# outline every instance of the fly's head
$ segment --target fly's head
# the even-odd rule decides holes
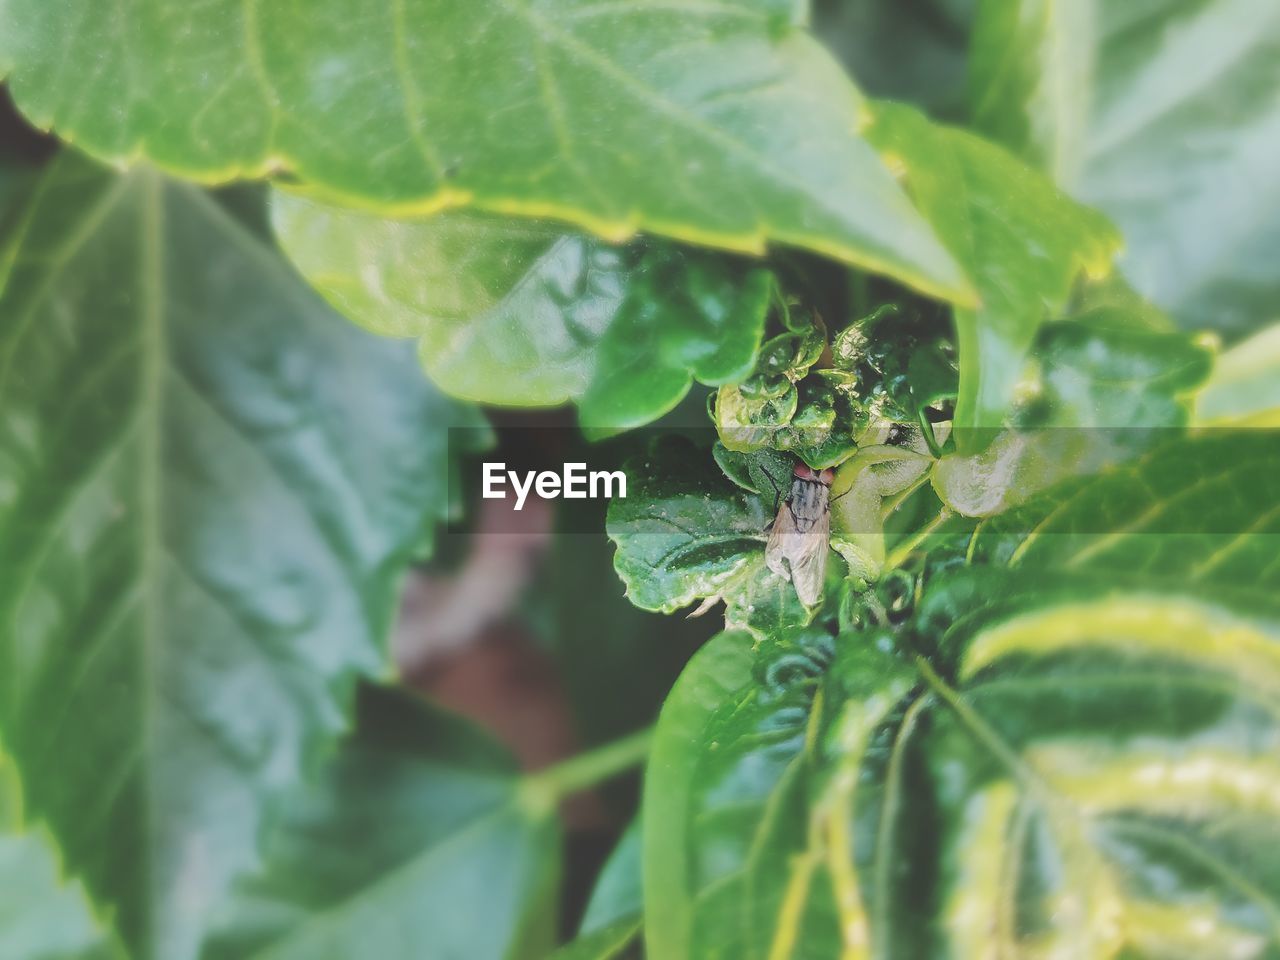
[[[834,482],[835,472],[831,467],[820,470],[815,470],[801,461],[796,463],[793,472],[793,477],[798,480],[819,483],[826,487],[830,488]]]

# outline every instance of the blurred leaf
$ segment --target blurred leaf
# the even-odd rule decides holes
[[[93,915],[80,885],[62,878],[55,850],[41,831],[24,829],[20,812],[19,788],[10,763],[0,754],[0,955],[8,960],[118,960],[124,953],[111,944],[109,935]]]
[[[1030,163],[1048,173],[1058,184],[1071,185],[1078,176],[1094,92],[1097,27],[1096,0],[979,0],[971,47],[969,82],[972,92],[971,121],[976,130],[1003,145]]]
[[[1195,422],[1203,426],[1280,427],[1280,325],[1271,325],[1238,344],[1218,358],[1211,377],[1196,399]]]
[[[713,624],[703,620],[674,619],[644,612],[628,601],[614,571],[612,546],[603,532],[605,504],[589,501],[572,503],[565,501],[558,505],[557,524],[543,576],[532,590],[536,613],[546,620],[540,632],[556,659],[577,723],[577,735],[586,746],[604,743],[652,724],[669,686],[695,648],[715,631]]]
[[[966,280],[859,134],[863,110],[860,95],[832,59],[774,3],[736,0],[716,5],[583,3],[547,4],[421,0],[363,9],[356,20],[346,0],[317,0],[304,6],[218,0],[198,7],[157,0],[123,10],[88,0],[12,0],[0,8],[0,76],[7,73],[16,101],[34,122],[104,159],[123,161],[139,155],[177,173],[215,180],[286,170],[324,195],[400,214],[423,214],[465,204],[498,213],[556,217],[617,241],[639,230],[741,251],[760,252],[768,241],[799,246],[886,273],[931,294],[967,298]]]
[[[1274,563],[1280,520],[1280,440],[1269,431],[1218,431],[1163,445],[1140,460],[1093,478],[1079,478],[1046,492],[1018,508],[980,524],[970,547],[971,557],[983,563],[1051,570],[1085,568],[1156,580],[1172,589],[1208,583],[1226,591],[1258,583],[1280,588],[1280,566]]]
[[[81,876],[102,910],[111,908],[136,957],[178,960],[195,955],[207,918],[234,877],[253,863],[262,805],[272,789],[297,780],[313,755],[345,727],[348,694],[356,675],[386,671],[383,647],[400,573],[446,510],[445,424],[475,418],[434,394],[402,347],[359,332],[331,313],[241,221],[205,194],[142,169],[120,177],[67,154],[48,172],[0,304],[0,643],[0,732],[21,774],[31,818],[48,824],[70,871]]]
[[[640,916],[617,921],[601,929],[583,934],[563,947],[553,955],[553,960],[620,960],[642,957],[638,940],[642,925]]]
[[[0,85],[0,225],[29,193],[38,175],[41,165],[49,159],[57,147],[51,139],[43,137],[27,125],[16,112],[4,87]],[[0,287],[3,283],[3,275],[0,271]],[[0,264],[4,255],[0,252]]]
[[[1033,354],[1037,371],[1029,386],[1036,398],[1025,402],[1019,417],[1021,424],[1087,428],[1185,427],[1189,419],[1190,398],[1207,378],[1213,365],[1213,353],[1207,345],[1184,334],[1152,331],[1133,323],[1127,311],[1101,308],[1044,327]]]
[[[813,31],[841,60],[865,91],[873,97],[909,102],[942,119],[961,121],[965,114],[964,88],[970,26],[975,0],[814,0]]]
[[[642,823],[637,819],[627,827],[600,874],[580,926],[580,934],[591,933],[614,925],[631,917],[638,919],[643,909],[643,897],[641,864],[642,850]]]
[[[1185,333],[1152,331],[1133,321],[1131,310],[1098,307],[1071,320],[1043,326],[1034,353],[1034,371],[1019,388],[1024,397],[1013,415],[1015,429],[1001,433],[979,454],[946,456],[934,467],[933,486],[945,503],[965,516],[987,516],[998,513],[1066,478],[1094,473],[1137,456],[1181,434],[1188,423],[1195,389],[1203,384],[1212,366],[1212,352]]]
[[[1061,313],[1080,274],[1102,276],[1108,273],[1121,240],[1103,217],[1071,201],[1042,176],[1000,149],[964,131],[934,125],[910,108],[882,103],[868,136],[883,152],[891,166],[904,168],[907,188],[948,247],[970,273],[983,301],[976,310],[956,309],[960,379],[954,422],[963,443],[977,437],[971,427],[999,427],[1008,411],[1030,347],[1041,324]]]
[[[222,917],[220,936],[206,956],[211,960],[266,958],[424,960],[465,957],[469,960],[527,960],[546,956],[554,937],[561,842],[553,804],[544,805],[525,793],[509,759],[469,725],[402,691],[363,689],[356,732],[332,760],[322,781],[286,796],[265,845],[265,873],[241,885],[234,908]]]
[[[343,210],[279,192],[272,203],[275,225],[284,247],[308,279],[345,315],[380,334],[420,337],[420,357],[435,383],[457,397],[503,405],[538,406],[578,401],[581,421],[592,426],[621,428],[641,425],[672,408],[687,393],[693,378],[712,385],[744,377],[752,369],[773,287],[768,272],[745,260],[653,242],[619,248],[546,222],[505,219],[472,213],[451,213],[424,220],[395,221]]]
[[[641,863],[642,852],[640,823],[637,819],[628,827],[601,872],[576,938],[554,955],[554,960],[611,960],[642,956],[638,941],[643,923],[643,901]]]
[[[1280,17],[1280,8],[1270,0],[1146,0],[1140,3],[1047,3],[1042,0],[992,0],[984,4],[978,34],[993,41],[975,48],[976,96],[986,131],[1013,137],[1005,143],[1041,156],[1060,154],[1080,158],[1058,170],[1065,188],[1111,215],[1126,236],[1124,271],[1138,289],[1173,314],[1184,328],[1214,327],[1238,338],[1273,320],[1280,284],[1274,265],[1280,256],[1280,220],[1273,215],[1280,189]],[[1020,43],[1035,35],[1034,47],[1011,46],[998,23],[1021,22]],[[1065,29],[1071,22],[1087,16],[1096,7],[1096,31]],[[1087,125],[1078,124],[1080,101],[1091,104]],[[1060,11],[1047,21],[1036,16],[1049,9]],[[1059,90],[1060,96],[1043,96],[1040,90]],[[1092,76],[1079,76],[1093,63]]]

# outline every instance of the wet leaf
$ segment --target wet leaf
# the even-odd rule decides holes
[[[378,334],[418,338],[422,363],[435,383],[453,396],[500,405],[543,406],[575,401],[583,424],[607,430],[638,426],[667,412],[685,395],[694,379],[714,385],[744,378],[753,369],[774,287],[769,272],[752,261],[650,241],[619,248],[546,222],[513,220],[470,213],[451,213],[424,220],[385,220],[277,192],[273,205],[274,224],[283,245],[305,276],[345,315]]]
[[[932,124],[910,108],[885,104],[876,107],[876,119],[868,134],[890,163],[903,171],[909,193],[975,282],[982,301],[977,308],[956,310],[960,379],[954,423],[966,445],[981,435],[970,428],[1000,426],[1008,412],[1030,348],[1042,323],[1060,316],[1080,275],[1105,276],[1120,245],[1120,237],[1103,216],[1070,200],[1040,174],[993,145],[965,131]]]
[[[944,456],[933,472],[933,487],[947,504],[965,516],[989,516],[998,513],[1069,477],[1093,474],[1129,460],[1178,438],[1190,420],[1195,390],[1203,384],[1212,365],[1212,349],[1184,334],[1143,329],[1129,311],[1098,308],[1068,322],[1050,324],[1042,330],[1037,347],[1034,374],[1023,384],[1024,400],[1014,414],[1015,428],[999,435],[980,454]]]
[[[817,43],[771,3],[736,0],[719,5],[485,2],[418,0],[353,9],[346,0],[317,0],[304,6],[222,0],[196,7],[170,0],[151,0],[120,10],[89,0],[13,0],[0,9],[0,69],[26,116],[101,159],[119,162],[142,156],[170,171],[210,181],[286,171],[324,196],[394,214],[424,214],[464,205],[496,213],[557,218],[617,241],[639,230],[746,252],[760,252],[768,242],[795,245],[885,273],[937,295],[965,299],[971,294],[961,272],[859,134],[864,108],[860,93]]]
[[[112,916],[135,957],[180,960],[196,955],[211,914],[234,878],[254,863],[263,808],[275,790],[304,776],[312,759],[345,728],[349,692],[359,674],[380,674],[399,576],[448,510],[445,426],[478,421],[428,387],[404,346],[365,335],[334,315],[228,205],[144,168],[119,176],[67,153],[45,176],[0,301],[0,596],[0,733],[24,784],[27,816],[54,836],[68,871],[82,879],[101,915]]]

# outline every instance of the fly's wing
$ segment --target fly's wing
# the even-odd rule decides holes
[[[784,502],[781,506],[770,530],[765,552],[766,566],[785,580],[790,580],[790,572],[785,561],[789,555],[794,541],[802,535],[797,532],[794,518],[788,504]]]
[[[825,512],[799,540],[790,555],[791,578],[799,599],[807,607],[815,606],[821,600],[823,589],[829,544],[830,517]]]
[[[800,600],[807,606],[815,606],[821,598],[829,545],[830,517],[825,512],[811,521],[805,533],[797,529],[796,520],[789,505],[783,503],[766,544],[765,557],[767,567],[784,579],[792,581]]]

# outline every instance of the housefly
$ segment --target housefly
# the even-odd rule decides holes
[[[792,583],[801,602],[808,606],[814,606],[821,600],[829,547],[831,487],[834,480],[834,471],[830,468],[817,471],[802,463],[797,463],[794,469],[789,492],[778,507],[775,520],[770,526],[765,555],[766,564],[770,570]]]

